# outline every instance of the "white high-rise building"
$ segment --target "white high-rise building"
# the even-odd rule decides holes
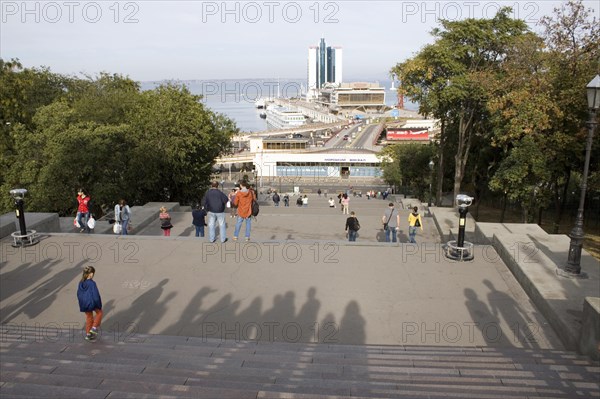
[[[307,79],[307,100],[310,101],[318,98],[318,91],[327,83],[332,83],[338,85],[342,82],[342,47],[327,47],[325,43],[325,39],[321,38],[319,46],[313,46],[309,47],[308,52]]]

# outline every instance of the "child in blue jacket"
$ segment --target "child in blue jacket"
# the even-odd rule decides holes
[[[91,266],[86,266],[83,271],[82,278],[78,285],[77,296],[81,313],[85,311],[86,319],[86,335],[85,339],[88,341],[92,341],[96,339],[102,318],[102,301],[96,284],[93,280],[95,272],[95,268]]]

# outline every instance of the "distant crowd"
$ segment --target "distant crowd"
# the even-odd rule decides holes
[[[227,242],[226,227],[226,216],[235,220],[235,226],[232,240],[238,241],[242,227],[244,225],[243,238],[246,242],[250,240],[252,225],[252,219],[258,215],[259,209],[258,199],[256,191],[247,181],[242,180],[226,195],[219,187],[219,181],[212,182],[209,189],[199,203],[192,211],[192,224],[195,228],[195,237],[205,237],[205,228],[208,228],[208,240],[212,243],[216,242],[218,236],[221,243]],[[362,191],[356,191],[350,187],[344,192],[339,192],[336,197],[337,201],[331,195],[327,201],[330,208],[336,208],[339,203],[342,215],[348,215],[345,224],[345,233],[349,241],[356,241],[361,227],[355,211],[350,211],[350,197],[362,197]],[[85,190],[79,189],[77,198],[78,208],[74,224],[81,232],[90,233],[96,223],[90,212],[90,204],[91,198]],[[113,218],[109,219],[109,223],[113,223],[113,233],[120,235],[127,235],[132,228],[132,212],[126,201],[122,199],[115,205]],[[399,212],[395,208],[394,203],[390,202],[381,220],[386,242],[398,242],[397,234],[401,224]],[[416,243],[416,235],[419,228],[423,231],[423,222],[416,206],[408,216],[409,243]],[[170,214],[165,206],[159,208],[159,224],[164,236],[169,237],[173,227]],[[287,193],[282,196],[274,190],[268,192],[275,207],[279,207],[282,201],[284,207],[290,207],[290,197]],[[384,191],[369,190],[365,192],[367,199],[376,198],[386,200],[391,193],[391,188]],[[308,207],[309,197],[305,194],[297,196],[296,203],[297,207]],[[317,193],[318,197],[327,197],[328,193],[318,189]]]

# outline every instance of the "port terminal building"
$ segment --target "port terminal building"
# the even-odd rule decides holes
[[[268,178],[280,177],[289,179],[298,178],[310,178],[314,179],[325,178],[374,178],[382,176],[381,165],[381,160],[377,157],[376,152],[363,149],[345,148],[327,149],[310,147],[308,139],[281,139],[271,138],[269,139],[250,139],[250,151],[253,155],[252,160],[257,176]]]
[[[267,184],[279,181],[320,181],[348,179],[354,182],[371,181],[382,178],[381,159],[378,155],[383,145],[406,142],[430,143],[438,122],[434,120],[414,120],[407,123],[391,124],[385,131],[382,125],[369,125],[357,124],[355,129],[350,126],[325,138],[308,137],[300,133],[280,135],[273,133],[266,135],[259,133],[245,137],[246,147],[235,154],[217,160],[216,167],[224,174],[229,170],[230,180],[233,171],[253,172],[259,182]],[[324,145],[318,145],[319,140],[326,140]]]
[[[352,83],[325,84],[319,91],[319,95],[315,102],[335,113],[341,113],[349,111],[374,112],[382,112],[388,109],[385,103],[385,88],[376,83],[362,82],[350,82]]]

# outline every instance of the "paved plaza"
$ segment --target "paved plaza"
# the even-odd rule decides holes
[[[351,197],[350,209],[356,212],[362,226],[357,243],[347,243],[344,233],[345,217],[338,208],[330,209],[325,198],[310,193],[309,207],[276,207],[264,203],[253,225],[251,242],[232,242],[233,220],[228,218],[228,243],[220,244],[193,237],[190,212],[172,212],[174,226],[171,238],[161,237],[158,220],[128,237],[118,237],[108,234],[80,234],[58,233],[44,235],[37,246],[21,249],[13,248],[7,238],[3,239],[0,263],[0,318],[2,324],[70,328],[83,326],[83,317],[77,306],[76,291],[82,267],[91,264],[97,269],[96,279],[104,304],[104,334],[160,334],[236,340],[354,344],[490,346],[508,348],[562,349],[561,342],[491,246],[477,246],[474,261],[461,263],[448,260],[443,256],[440,239],[432,218],[425,211],[424,231],[417,234],[418,245],[407,244],[406,210],[401,210],[400,244],[385,243],[380,220],[389,201]]]

